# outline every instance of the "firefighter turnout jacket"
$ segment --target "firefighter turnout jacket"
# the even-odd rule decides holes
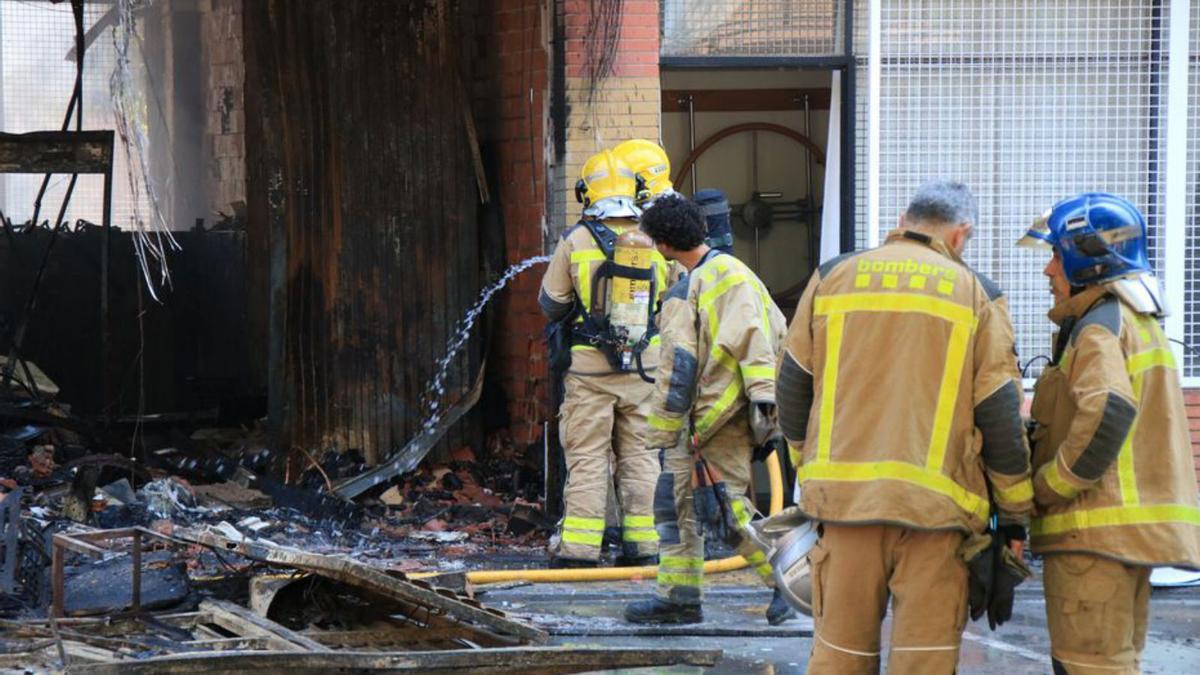
[[[607,258],[588,228],[581,223],[567,230],[559,241],[543,278],[539,302],[545,314],[552,320],[557,320],[569,314],[577,303],[585,311],[598,315],[605,314],[606,297],[593,298],[593,279]],[[571,373],[581,375],[597,375],[618,372],[599,347],[577,340],[571,348]],[[656,297],[653,302],[660,302],[667,291],[670,283],[679,278],[678,266],[668,262],[655,250],[652,255],[656,277],[655,281]],[[659,358],[659,337],[653,337],[641,356],[644,369],[649,373],[657,366]],[[602,224],[618,236],[638,227],[637,223],[628,219],[607,219]],[[584,318],[578,315],[575,319],[575,326],[582,325]],[[603,296],[604,285],[596,289]]]
[[[801,509],[819,522],[888,524],[920,529],[983,530],[990,516],[989,492],[1003,522],[1026,523],[1032,504],[1029,453],[1020,411],[1023,394],[1006,300],[995,284],[972,270],[941,242],[917,232],[897,229],[880,248],[847,254],[821,265],[802,295],[780,362],[777,400],[783,433],[800,457]]]
[[[659,318],[663,357],[659,367],[646,438],[647,448],[673,448],[681,430],[689,433],[693,447],[703,447],[723,425],[750,402],[774,403],[775,362],[786,331],[786,321],[762,283],[746,265],[733,256],[712,249],[686,278],[673,285],[665,298]]]
[[[1178,370],[1167,339],[1155,317],[1134,311],[1101,285],[1090,286],[1055,306],[1048,316],[1060,326],[1054,363],[1043,372],[1035,387],[1032,413],[1037,426],[1033,434],[1036,511],[1031,527],[1032,548],[1039,553],[1092,553],[1133,565],[1169,565],[1200,568],[1200,512],[1190,438]]]

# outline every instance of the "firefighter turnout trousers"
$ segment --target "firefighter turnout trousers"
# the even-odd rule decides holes
[[[658,550],[658,536],[654,527],[652,498],[659,467],[655,451],[645,448],[644,435],[653,387],[634,373],[618,373],[602,375],[581,375],[569,373],[565,376],[565,391],[560,420],[560,437],[564,450],[567,472],[564,500],[565,504],[558,557],[595,562],[599,559],[605,526],[611,457],[615,457],[615,481],[623,518],[622,524],[625,548],[639,556],[653,556]]]
[[[704,556],[704,538],[702,526],[697,523],[693,506],[692,473],[695,464],[690,446],[685,434],[681,434],[681,439],[676,446],[664,449],[663,468],[654,493],[654,517],[659,536],[660,557],[657,579],[657,591],[660,598],[678,604],[697,604],[701,603]],[[734,514],[739,524],[743,526],[751,520],[754,510],[750,500],[744,496],[750,480],[752,448],[751,432],[744,415],[739,415],[718,430],[702,448],[701,456],[724,480]],[[770,588],[775,586],[772,570],[763,552],[754,547],[749,540],[743,539],[736,549]]]
[[[814,635],[808,673],[878,674],[881,650],[880,629],[891,595],[893,614],[887,673],[891,675],[917,674],[930,675],[955,673],[962,632],[966,623],[968,595],[968,571],[958,552],[964,537],[960,531],[930,531],[887,525],[837,525],[825,523],[818,543],[808,556],[812,569]]]
[[[1148,623],[1150,588],[1149,578],[1152,567],[1130,566],[1115,560],[1094,555],[1061,553],[1046,556],[1043,575],[1046,600],[1046,612],[1056,670],[1073,675],[1120,675],[1140,673],[1140,655],[1145,644]]]

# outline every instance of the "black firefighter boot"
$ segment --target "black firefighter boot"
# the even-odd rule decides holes
[[[647,600],[636,601],[626,606],[625,613],[625,619],[629,622],[639,624],[689,624],[702,623],[703,617],[700,604],[678,604],[655,597]]]
[[[778,588],[776,588],[771,602],[767,608],[765,614],[769,624],[773,626],[779,625],[788,620],[796,617],[795,611],[786,601]]]

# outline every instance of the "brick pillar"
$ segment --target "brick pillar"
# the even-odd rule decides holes
[[[486,4],[479,22],[481,45],[479,55],[483,92],[477,92],[481,138],[492,151],[491,171],[504,229],[505,262],[509,265],[544,253],[544,233],[546,229],[549,67],[553,20],[551,0],[499,0]],[[488,365],[508,397],[511,436],[519,445],[540,438],[540,422],[553,416],[547,405],[547,374],[542,337],[544,322],[536,301],[544,264],[516,277],[499,300],[496,331]]]
[[[659,69],[659,0],[624,0],[612,73],[592,85],[589,75],[587,40],[595,40],[597,36],[588,34],[592,19],[590,11],[595,4],[586,0],[566,0],[564,4],[566,105],[567,109],[565,154],[562,160],[561,183],[556,186],[563,209],[560,221],[551,224],[555,232],[577,221],[581,207],[575,200],[573,188],[584,162],[593,154],[631,138],[644,138],[658,142],[660,137],[661,85]]]
[[[207,203],[211,210],[232,214],[231,204],[246,201],[244,80],[245,64],[243,53],[242,0],[209,0],[199,5],[203,14],[202,37],[206,52],[207,80],[205,89],[207,118],[206,130],[207,156],[206,193]]]
[[[1195,467],[1198,479],[1200,479],[1200,389],[1185,389],[1184,394],[1189,426],[1189,430],[1195,461]]]

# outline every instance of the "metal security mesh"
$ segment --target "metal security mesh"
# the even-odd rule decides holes
[[[878,223],[867,223],[867,62],[860,58],[858,149],[860,242],[867,240],[867,225],[890,231],[916,187],[931,176],[962,180],[975,192],[980,204],[980,222],[966,256],[969,263],[998,282],[1008,294],[1022,360],[1049,353],[1051,325],[1044,315],[1052,303],[1042,271],[1048,255],[1013,246],[1034,218],[1060,198],[1085,190],[1105,190],[1127,197],[1146,213],[1151,231],[1151,258],[1161,276],[1161,230],[1165,182],[1166,22],[1157,3],[1146,1],[1097,2],[1090,0],[909,0],[904,2],[882,2]],[[867,56],[867,2],[858,2],[856,54]]]
[[[1196,190],[1200,182],[1200,7],[1193,3],[1190,14],[1188,114],[1187,194],[1185,238],[1184,342],[1192,349],[1200,349],[1200,191]],[[1185,347],[1184,376],[1191,378],[1200,377],[1200,357]]]
[[[19,133],[60,129],[75,82],[74,21],[69,3],[54,4],[44,1],[0,0],[0,126],[5,132]],[[116,129],[109,82],[117,59],[111,29],[113,3],[87,3],[84,10],[84,27],[95,35],[85,50],[83,123],[85,129]],[[34,201],[42,180],[42,175],[0,174],[0,209],[15,223],[32,218]],[[80,175],[64,222],[84,219],[98,224],[102,221],[103,177],[99,175]],[[134,202],[129,184],[125,153],[118,148],[114,155],[113,225],[128,228],[134,216]],[[54,175],[43,200],[39,220],[55,220],[70,175]],[[143,218],[149,208],[144,198],[139,208]]]
[[[820,56],[840,53],[840,7],[845,4],[840,0],[664,0],[662,6],[663,36],[661,50],[662,56]]]

